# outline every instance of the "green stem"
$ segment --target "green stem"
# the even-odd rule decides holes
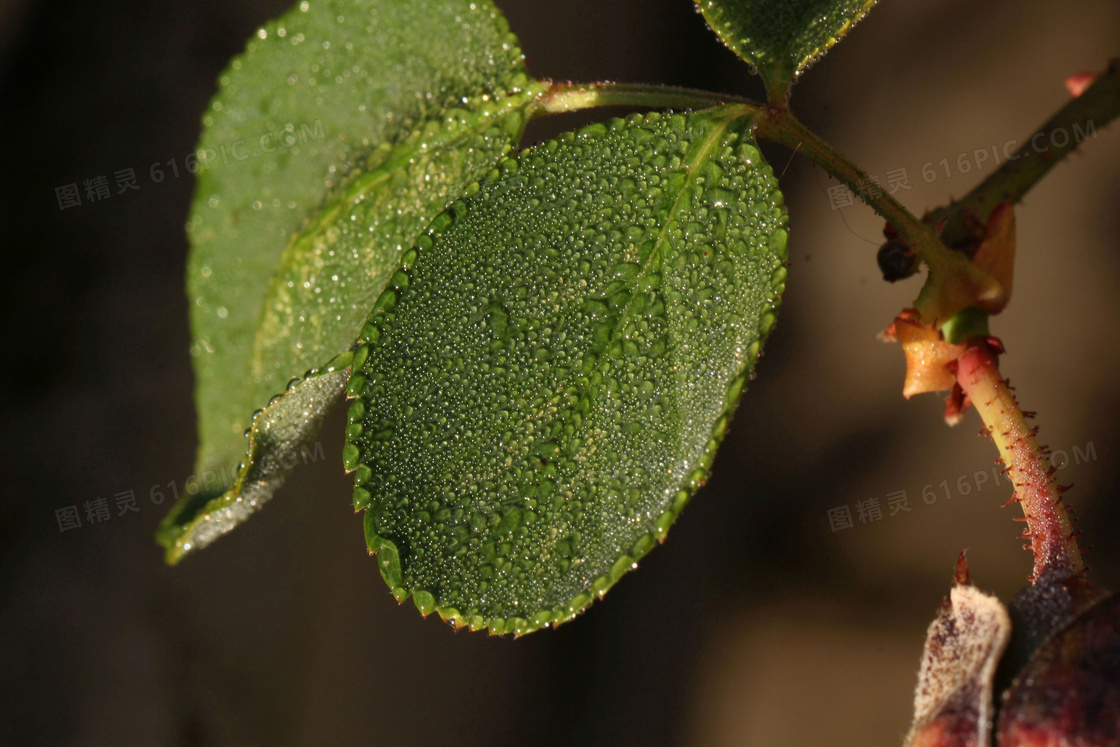
[[[856,195],[892,224],[907,242],[916,246],[921,244],[924,250],[939,242],[931,229],[925,225],[889,194],[879,189],[867,174],[811,131],[787,110],[770,110],[767,117],[758,123],[757,134],[761,137],[779,143],[808,157],[830,174],[851,188]]]
[[[999,286],[990,276],[973,265],[964,254],[950,250],[940,240],[931,226],[923,223],[889,194],[882,191],[868,175],[807,128],[788,111],[771,109],[757,121],[756,132],[760,137],[777,142],[805,155],[843,183],[891,224],[929,270],[929,277],[915,304],[924,324],[944,323],[976,300],[998,294]]]
[[[762,105],[740,97],[692,89],[643,84],[599,82],[590,84],[552,83],[546,93],[537,101],[532,110],[534,116],[562,113],[609,106],[627,106],[680,109],[701,109],[728,103],[744,104],[755,111],[763,111]]]
[[[966,221],[969,216],[977,218],[983,226],[995,208],[1004,201],[1017,202],[1059,161],[1120,114],[1120,61],[1114,60],[1107,69],[1078,97],[1072,99],[1032,135],[1003,165],[963,198],[951,205],[934,210],[925,219],[929,225],[936,226],[945,221],[940,233],[941,241],[952,248],[966,245],[972,239]]]

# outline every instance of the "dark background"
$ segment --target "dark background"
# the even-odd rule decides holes
[[[339,459],[343,421],[337,412],[322,432],[327,459],[300,469],[266,512],[173,570],[165,566],[151,536],[164,511],[148,494],[191,473],[195,439],[184,273],[190,175],[152,183],[147,168],[191,152],[218,73],[260,23],[286,9],[285,0],[95,3],[0,0],[0,245],[3,255],[0,483],[0,744],[709,744],[722,745],[897,744],[905,731],[924,631],[949,583],[956,552],[968,547],[975,583],[1008,599],[1026,580],[1031,560],[1020,548],[1006,486],[977,485],[976,471],[991,472],[994,446],[978,437],[975,413],[955,430],[943,426],[937,396],[901,400],[902,354],[874,338],[918,289],[918,281],[887,287],[873,262],[881,221],[863,206],[832,209],[823,172],[771,149],[792,213],[791,270],[783,316],[706,487],[643,566],[572,624],[514,640],[460,632],[394,603],[367,554]],[[807,122],[874,175],[905,167],[913,189],[896,194],[915,212],[964,194],[992,165],[960,175],[957,156],[1026,137],[1068,98],[1062,80],[1120,53],[1120,9],[1115,2],[886,0],[796,88],[795,107]],[[1117,369],[1120,364],[1120,133],[1114,124],[1057,169],[1019,208],[1019,260],[1013,305],[993,326],[1010,350],[1004,364],[1026,408],[1038,411],[1043,440],[1081,462],[1065,470],[1098,583],[1119,587]],[[687,0],[500,1],[538,77],[650,81],[761,95],[759,83],[713,38]],[[140,190],[60,212],[54,187],[133,167]],[[140,511],[60,533],[54,510],[134,489]],[[884,519],[832,533],[826,511],[873,497],[884,505]],[[912,512],[886,516],[886,494],[906,489]],[[534,123],[529,142],[586,120]],[[922,487],[951,483],[954,498],[922,503]]]

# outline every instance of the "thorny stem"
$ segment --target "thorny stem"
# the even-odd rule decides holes
[[[979,340],[972,343],[958,361],[957,380],[976,408],[998,448],[1015,491],[1010,502],[1019,502],[1024,514],[1027,528],[1021,536],[1031,542],[1029,546],[1034,555],[1033,582],[1047,570],[1062,569],[1073,575],[1084,569],[1074,530],[1061,496],[1065,489],[1054,480],[1055,468],[1048,458],[1048,453],[1036,440],[1037,429],[1028,425],[1025,413],[1019,406],[1008,382],[1000,375],[996,350],[989,341]]]
[[[940,236],[943,243],[954,248],[968,243],[971,238],[966,221],[970,215],[985,224],[993,210],[1004,201],[1016,203],[1057,163],[1081,144],[1089,132],[1095,137],[1096,130],[1120,115],[1120,60],[1113,60],[1109,66],[1080,96],[1073,98],[1030,137],[1003,165],[963,198],[946,207],[932,211],[925,219],[929,225],[936,226],[945,220]]]

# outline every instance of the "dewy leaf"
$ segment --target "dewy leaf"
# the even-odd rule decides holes
[[[351,404],[344,461],[355,474],[355,507],[366,510],[366,541],[394,595],[461,626],[519,634],[568,620],[611,586],[660,540],[691,495],[703,482],[719,441],[773,323],[786,275],[786,218],[782,194],[754,142],[746,107],[728,106],[687,115],[635,117],[587,127],[510,159],[441,215],[402,261],[402,269],[376,303],[355,351],[350,383]]]
[[[840,39],[858,21],[868,12],[877,0],[696,0],[697,4],[711,27],[724,42],[745,61],[757,69],[765,83],[771,104],[784,105],[794,79]]]
[[[293,395],[295,389],[276,398],[254,416],[248,435],[249,447],[244,463],[236,471],[232,487],[216,497],[205,491],[185,496],[161,523],[157,539],[166,549],[166,560],[176,564],[187,552],[204,547],[242,522],[262,506],[283,483],[289,471],[299,464],[318,460],[322,454],[321,444],[316,448],[309,445],[330,407],[345,388],[351,354],[346,353],[322,372],[298,381],[298,395]]]
[[[483,96],[495,98],[528,83],[517,43],[489,1],[437,0],[404,3],[393,0],[319,0],[304,3],[262,29],[221,78],[221,88],[206,115],[199,150],[204,162],[189,223],[192,251],[188,269],[200,416],[200,468],[215,468],[237,460],[244,451],[244,432],[264,390],[268,397],[283,391],[288,381],[346,349],[348,342],[318,359],[300,352],[288,367],[275,360],[263,361],[252,381],[251,356],[270,279],[275,275],[283,252],[304,225],[322,211],[329,192],[357,165],[388,166],[411,157],[404,151],[384,152],[396,144],[414,152],[426,143],[406,140],[406,134],[456,119],[465,99],[476,107]],[[410,188],[391,198],[376,196],[391,214],[362,214],[367,245],[379,240],[389,254],[414,241],[417,230],[395,231],[387,224],[397,207],[424,214],[425,223],[450,200],[433,199],[435,206],[417,206],[416,174],[405,177]],[[341,213],[351,207],[344,198],[369,199],[353,180],[348,195],[333,195],[325,210]],[[356,236],[331,258],[338,263],[346,251],[368,255],[381,249],[358,248]],[[495,162],[516,135],[485,144]],[[304,241],[322,240],[330,228],[311,225]],[[319,288],[341,281],[303,277]],[[332,288],[315,295],[341,295]],[[381,262],[395,266],[398,257]]]
[[[246,454],[245,432],[255,411],[277,394],[298,400],[282,412],[320,412],[326,404],[316,399],[336,390],[311,381],[304,372],[322,367],[350,346],[370,307],[399,262],[400,254],[439,211],[517,145],[527,109],[544,87],[528,79],[516,40],[489,1],[445,0],[402,3],[391,0],[316,0],[303,3],[262,29],[221,78],[221,88],[206,115],[199,150],[199,182],[188,227],[193,248],[188,264],[200,437],[198,473],[227,471]],[[197,548],[180,519],[197,514],[205,497],[193,496],[164,523],[161,542]],[[235,484],[252,484],[253,461],[263,457],[261,443],[251,443]],[[251,498],[257,507],[278,483]],[[213,505],[224,506],[232,496],[225,494]]]
[[[336,195],[308,227],[289,245],[269,288],[252,356],[252,375],[257,403],[266,401],[294,375],[323,363],[326,359],[350,348],[373,304],[400,262],[401,251],[412,244],[431,219],[468,185],[483,177],[518,142],[526,122],[526,110],[542,87],[530,86],[530,90],[501,96],[501,101],[471,101],[468,108],[454,108],[440,121],[432,120],[397,144],[378,149],[365,169]]]

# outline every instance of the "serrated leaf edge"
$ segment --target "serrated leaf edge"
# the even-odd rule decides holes
[[[442,136],[428,139],[430,133],[423,128],[416,129],[400,143],[387,145],[378,166],[358,177],[340,192],[327,195],[325,204],[289,242],[266,294],[250,361],[251,370],[259,372],[262,348],[260,332],[268,315],[269,300],[287,262],[333,222],[345,208],[366,195],[390,178],[394,170],[418,154],[437,149],[453,147],[464,139],[483,131],[520,110],[524,113],[517,125],[518,135],[522,132],[530,110],[548,87],[519,74],[515,87],[499,96],[484,95],[445,113],[439,130]],[[258,469],[262,448],[259,424],[280,398],[287,396],[304,381],[348,367],[353,352],[343,351],[321,367],[308,371],[300,378],[293,379],[284,393],[274,397],[251,417],[245,456],[237,468],[232,487],[216,497],[186,496],[163,518],[156,539],[165,549],[166,563],[175,564],[191,551],[205,547],[224,533],[207,531],[208,525],[220,523],[217,518],[238,516],[243,520],[260,508],[283,483],[285,475],[275,469],[262,475]],[[480,106],[474,113],[481,118],[471,126],[447,128],[448,123],[460,123],[471,106]],[[184,524],[180,519],[189,511],[192,517]],[[337,393],[344,388],[340,382]]]
[[[757,340],[749,346],[737,376],[730,383],[722,412],[713,425],[711,438],[699,462],[670,505],[654,522],[654,530],[639,537],[628,552],[616,559],[609,571],[592,582],[591,591],[578,594],[561,608],[537,611],[530,617],[503,618],[465,615],[455,608],[440,606],[429,591],[423,589],[407,590],[401,584],[398,550],[393,542],[376,534],[372,527],[372,515],[367,509],[372,498],[356,478],[354,501],[355,511],[367,510],[363,522],[368,550],[372,556],[377,556],[379,571],[399,604],[411,597],[424,617],[434,612],[457,629],[465,627],[472,631],[488,630],[491,635],[511,634],[517,637],[549,626],[554,627],[569,621],[587,609],[596,598],[600,599],[657,544],[664,541],[668,531],[692,496],[704,483],[747,381],[753,376],[754,363],[761,355],[761,347],[771,332],[785,286],[785,266],[773,278],[771,303],[760,318]],[[369,347],[380,342],[381,332],[375,321],[393,310],[399,293],[408,279],[407,272],[420,254],[434,246],[435,240],[457,221],[465,209],[464,201],[485,185],[500,179],[505,168],[516,168],[516,161],[530,150],[502,160],[483,180],[472,185],[461,199],[455,201],[434,219],[430,227],[403,257],[401,268],[377,300],[353,350],[354,358],[346,398],[354,401],[349,410],[344,462],[348,473],[358,472],[359,446],[351,441],[349,427],[358,424],[364,411],[364,403],[358,397],[366,381],[358,372],[369,353]],[[731,122],[754,116],[753,110],[731,104],[728,118],[711,134],[702,149],[707,151],[720,142]],[[702,159],[698,159],[696,166],[690,169],[670,214],[675,212]],[[788,255],[788,235],[783,229],[777,243],[783,263]],[[566,135],[585,136],[600,129],[603,125],[590,125],[579,132]],[[558,147],[560,139],[554,139],[537,148]],[[662,116],[657,112],[643,116],[646,122]]]
[[[697,9],[720,41],[740,59],[757,71],[763,82],[771,105],[787,105],[793,85],[802,73],[811,67],[825,55],[828,51],[847,35],[856,24],[863,19],[878,0],[865,0],[862,8],[853,16],[822,46],[810,55],[795,63],[793,71],[789,70],[784,62],[769,66],[760,65],[748,59],[732,40],[718,29],[713,21],[718,22],[726,17],[722,8],[715,5],[708,5],[716,15],[711,19],[703,4],[703,0],[696,0]],[[788,44],[784,51],[789,52]]]

